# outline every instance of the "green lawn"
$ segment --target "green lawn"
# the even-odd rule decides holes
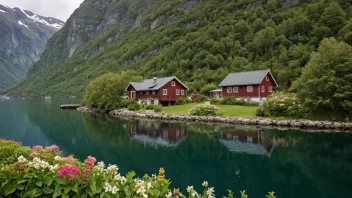
[[[224,113],[224,116],[231,117],[240,117],[255,118],[256,116],[255,117],[257,107],[255,106],[241,106],[221,105],[215,105],[218,107],[222,109]],[[176,106],[165,107],[163,108],[163,112],[173,114],[188,114],[188,111],[193,107],[203,103],[193,103],[189,104]]]

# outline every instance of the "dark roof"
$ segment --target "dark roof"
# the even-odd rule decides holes
[[[232,73],[227,76],[219,85],[219,87],[229,86],[246,85],[253,85],[260,84],[268,73],[270,74],[273,80],[277,87],[277,84],[274,78],[269,69],[267,70],[259,70],[246,72]]]
[[[152,79],[146,79],[140,82],[130,82],[126,89],[127,90],[130,85],[134,87],[136,90],[137,91],[153,91],[158,90],[163,86],[169,82],[173,80],[176,80],[188,90],[189,88],[184,84],[176,77],[174,76],[170,76],[172,77],[156,78],[156,80]]]

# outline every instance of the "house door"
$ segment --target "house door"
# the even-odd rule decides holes
[[[135,91],[131,91],[131,99],[136,99],[136,95]]]

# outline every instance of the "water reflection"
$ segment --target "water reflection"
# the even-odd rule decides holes
[[[131,138],[140,142],[144,143],[145,147],[148,145],[153,147],[158,148],[158,146],[167,147],[177,147],[181,142],[185,140],[188,134],[187,128],[183,126],[168,123],[154,122],[143,120],[135,120],[134,124],[130,126],[129,130],[129,134]]]
[[[230,131],[225,131],[221,132],[221,137],[218,141],[228,148],[229,151],[239,153],[244,153],[258,155],[262,155],[270,157],[270,156],[273,151],[275,147],[275,138],[270,139],[263,137],[263,130],[259,128],[237,128],[228,130]]]

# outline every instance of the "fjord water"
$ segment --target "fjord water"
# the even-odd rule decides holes
[[[165,167],[167,177],[172,179],[172,187],[180,187],[183,192],[188,185],[193,185],[200,193],[202,181],[207,181],[213,186],[218,197],[227,193],[227,189],[233,189],[238,196],[240,190],[246,190],[251,198],[262,197],[270,191],[275,191],[279,198],[304,197],[349,197],[352,192],[352,133],[311,133],[295,130],[282,131],[240,126],[241,127],[214,125],[195,124],[111,118],[106,116],[95,116],[68,110],[63,111],[58,108],[62,104],[79,103],[78,99],[59,99],[45,100],[0,100],[0,138],[8,138],[18,141],[27,146],[57,144],[65,154],[72,154],[82,160],[91,155],[96,157],[98,161],[103,161],[107,164],[117,164],[123,174],[133,169],[140,177],[145,173],[150,174],[157,173],[159,167]]]

